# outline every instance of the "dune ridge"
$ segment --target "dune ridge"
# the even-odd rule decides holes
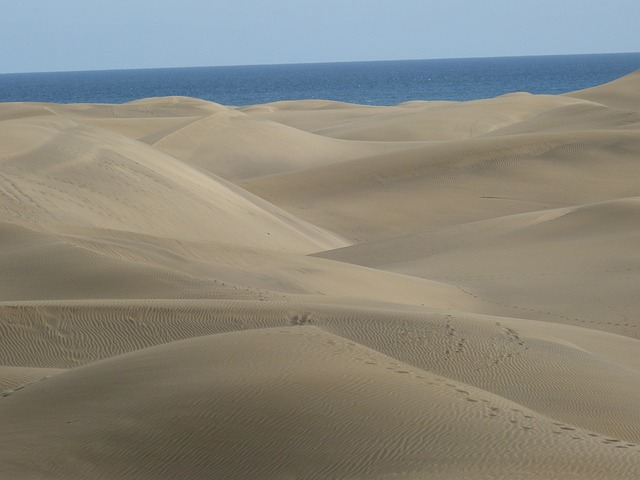
[[[0,103],[0,479],[281,478],[459,479],[640,479],[640,296],[640,229],[640,72],[608,84],[560,96],[519,93],[473,102],[411,102],[389,107],[370,107],[322,100],[290,101],[236,108],[184,97],[150,98],[119,105]]]

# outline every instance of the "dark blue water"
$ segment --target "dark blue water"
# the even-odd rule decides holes
[[[373,105],[391,105],[410,100],[468,100],[491,97],[516,91],[557,94],[606,83],[640,68],[640,53],[618,54],[485,58],[309,64],[132,70],[17,74],[0,74],[0,102],[31,101],[68,103],[122,103],[145,97],[180,95],[205,99],[228,105],[245,105],[292,99],[325,99]]]

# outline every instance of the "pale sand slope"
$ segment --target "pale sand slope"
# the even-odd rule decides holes
[[[410,102],[391,107],[346,106],[342,104],[328,104],[319,109],[314,102],[278,102],[265,109],[261,107],[248,107],[242,110],[253,116],[268,119],[325,136],[352,140],[393,141],[457,140],[474,137],[522,120],[557,107],[582,103],[566,97],[554,96],[535,96],[523,93],[506,95],[493,99],[461,103],[455,102]]]
[[[117,232],[84,229],[78,234],[65,236],[39,233],[17,226],[0,223],[0,260],[3,266],[0,276],[0,300],[14,300],[164,298],[245,298],[254,300],[284,298],[289,294],[320,295],[421,305],[439,308],[480,308],[479,303],[452,285],[347,264],[263,249],[250,249],[218,243],[195,243]]]
[[[404,143],[394,145],[384,146],[369,142],[347,142],[309,133],[274,122],[251,116],[235,110],[228,110],[205,117],[172,131],[166,131],[141,139],[156,148],[199,168],[221,176],[231,181],[297,170],[359,158],[365,158],[382,151],[394,152],[408,148]]]
[[[429,278],[456,285],[474,298],[485,303],[476,311],[504,316],[513,316],[594,328],[640,339],[640,320],[637,315],[640,278],[640,196],[605,202],[502,217],[374,242],[318,254],[320,256],[414,276]]]
[[[393,107],[369,107],[325,101],[280,102],[237,109],[185,97],[146,99],[123,105],[0,104],[0,478],[382,478],[635,479],[640,477],[640,325],[638,318],[640,183],[640,76],[636,73],[607,85],[563,96],[510,95],[476,102],[410,102]]]
[[[320,298],[304,297],[270,302],[202,300],[123,300],[3,303],[4,319],[0,333],[17,341],[0,349],[0,364],[45,368],[69,368],[149,346],[202,335],[253,329],[311,325],[430,372],[493,392],[568,424],[640,443],[640,426],[637,421],[639,367],[635,357],[639,344],[637,340],[587,329],[504,317],[500,318],[458,312],[350,301],[344,306],[330,304]]]
[[[639,447],[628,447],[615,439],[608,441],[577,429],[564,430],[552,420],[486,392],[458,384],[310,326],[259,330],[205,337],[143,350],[71,371],[5,397],[0,412],[3,427],[0,454],[5,475],[57,478],[63,471],[67,478],[210,478],[212,472],[224,478],[428,478],[471,475],[475,478],[551,478],[603,478],[640,476]]]
[[[184,239],[207,240],[305,253],[345,244],[338,237],[300,220],[240,189],[220,178],[211,176],[139,142],[93,127],[89,127],[57,116],[53,118],[6,120],[0,124],[0,147],[1,163],[0,220],[14,223],[40,230],[65,232],[70,227],[76,226],[120,230]]]
[[[375,157],[243,181],[240,185],[305,219],[362,242],[506,215],[633,196],[638,195],[637,153],[640,149],[640,136],[638,127],[633,129],[594,130],[497,136],[493,135],[458,141],[431,142],[417,145],[415,149],[392,155],[383,154]]]
[[[598,103],[625,111],[640,111],[640,98],[638,98],[638,83],[640,79],[640,71],[637,71],[622,78],[604,85],[591,88],[567,94],[567,96],[583,99]]]

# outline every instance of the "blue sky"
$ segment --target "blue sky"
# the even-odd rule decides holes
[[[0,73],[137,68],[373,60],[628,52],[640,52],[640,37],[637,24],[640,17],[640,0],[611,0],[596,2],[589,0],[331,0],[316,1],[296,0],[179,0],[15,0],[3,2],[0,18]]]

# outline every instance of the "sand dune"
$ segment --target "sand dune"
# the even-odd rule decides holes
[[[584,326],[640,339],[640,322],[635,313],[637,290],[640,280],[640,260],[637,254],[640,235],[640,197],[503,217],[385,240],[317,254],[325,257],[457,285],[474,298],[485,303],[477,310],[487,313]]]
[[[494,99],[460,103],[446,103],[438,105],[427,103],[423,105],[410,104],[391,108],[374,117],[368,117],[358,120],[351,120],[342,124],[333,124],[314,131],[317,133],[338,138],[357,140],[400,141],[430,141],[457,140],[475,137],[491,131],[520,121],[530,116],[557,106],[573,103],[566,98],[549,96],[534,96],[527,94],[513,94]]]
[[[303,218],[360,242],[512,214],[632,196],[637,194],[637,152],[640,146],[637,130],[614,130],[503,136],[419,144],[414,149],[310,169],[242,181],[240,185]]]
[[[378,151],[381,146],[364,143],[345,142],[309,133],[270,121],[252,117],[237,111],[229,110],[208,116],[170,132],[161,137],[155,136],[142,139],[152,144],[156,148],[199,168],[223,177],[232,181],[254,177],[286,172],[370,156]],[[394,150],[407,147],[398,144]]]
[[[52,376],[65,371],[64,369],[44,368],[18,367],[12,367],[0,366],[0,395],[4,396],[8,396],[18,389],[25,388],[23,387],[36,381],[41,381],[47,379]]]
[[[639,367],[634,355],[639,345],[637,340],[587,329],[504,317],[482,316],[448,310],[437,310],[350,300],[347,305],[333,305],[325,299],[306,296],[261,302],[242,300],[141,300],[30,302],[3,302],[0,332],[19,341],[0,350],[0,361],[17,366],[32,365],[41,368],[69,368],[146,347],[197,336],[244,330],[310,325],[424,370],[495,393],[566,423],[640,443],[640,431],[636,421]],[[606,420],[593,412],[607,412]]]
[[[253,116],[271,120],[324,136],[353,140],[394,141],[456,140],[473,137],[522,120],[555,107],[580,103],[569,98],[556,96],[534,96],[527,94],[511,94],[494,99],[469,102],[409,102],[391,107],[377,107],[353,105],[334,102],[280,102],[259,106],[246,107],[241,110]]]
[[[288,295],[324,295],[444,308],[461,307],[472,308],[476,302],[453,285],[342,263],[262,249],[249,249],[217,243],[194,243],[122,233],[85,230],[80,234],[64,236],[38,233],[17,226],[0,224],[3,270],[0,275],[0,300],[102,299],[115,298],[219,298],[242,299],[282,298]]]
[[[640,99],[638,99],[637,88],[640,75],[640,70],[607,84],[567,94],[567,96],[583,99],[620,109],[626,111],[640,111]]]
[[[607,443],[580,430],[564,430],[545,417],[483,391],[460,384],[448,386],[448,380],[404,364],[375,351],[352,344],[345,339],[303,326],[218,335],[169,344],[96,363],[33,385],[5,398],[0,416],[3,422],[3,454],[11,444],[5,440],[19,435],[26,450],[1,459],[8,473],[30,471],[35,475],[158,478],[171,478],[178,474],[204,478],[213,471],[224,477],[303,478],[398,475],[402,478],[471,473],[484,477],[513,474],[515,478],[539,478],[569,471],[587,478],[601,478],[613,474],[636,475],[640,472],[635,447],[619,448],[618,442]],[[530,449],[546,459],[541,465],[531,461]],[[52,403],[61,405],[53,412],[45,407]],[[70,438],[61,444],[57,438]]]
[[[36,228],[63,231],[69,226],[89,226],[188,239],[204,239],[244,245],[308,252],[344,243],[333,235],[298,219],[219,178],[215,178],[146,145],[106,131],[60,119],[49,122],[40,120],[5,122],[0,126],[4,136],[17,137],[15,142],[0,145],[2,160],[2,202],[0,206],[0,219]]]
[[[410,102],[390,107],[370,107],[322,100],[290,101],[236,108],[184,97],[151,98],[120,105],[0,103],[0,479],[280,478],[455,479],[640,479],[640,296],[640,224],[640,76],[637,72],[609,84],[561,96],[515,94],[472,102]]]

